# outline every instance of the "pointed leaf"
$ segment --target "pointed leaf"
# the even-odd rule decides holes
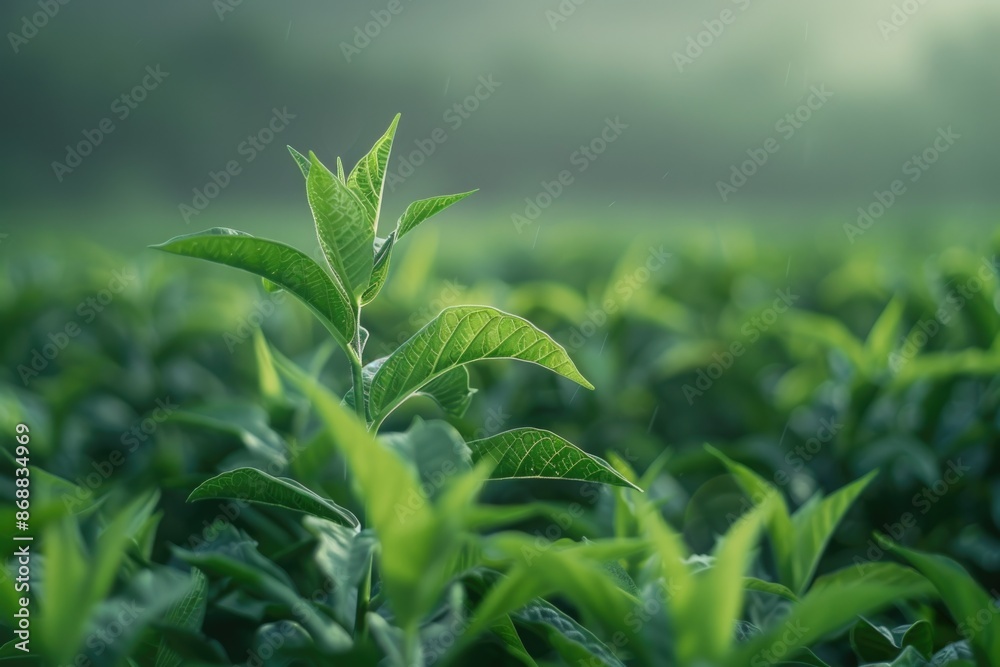
[[[163,621],[170,626],[195,631],[200,631],[206,614],[208,582],[207,578],[198,568],[192,568],[191,573],[192,579],[190,587],[185,595],[173,603],[165,614]],[[161,638],[155,658],[155,667],[179,667],[182,663],[182,657],[168,645],[166,638]]]
[[[927,554],[890,544],[890,548],[917,568],[935,587],[959,627],[965,629],[973,646],[980,654],[985,663],[995,667],[1000,665],[1000,600],[994,599],[976,583],[964,568],[952,559],[937,555]],[[969,633],[974,623],[978,631]]]
[[[311,165],[309,159],[290,146],[286,146],[299,168],[305,178],[307,178]]]
[[[333,599],[327,603],[336,611],[339,621],[349,630],[355,621],[357,590],[370,566],[371,558],[377,547],[377,541],[373,533],[367,530],[359,532],[334,523],[313,517],[306,517],[303,524],[317,539],[315,559],[318,568],[334,585],[332,595]]]
[[[343,164],[342,159],[338,156],[336,160],[337,164],[337,175],[338,179],[342,182],[346,182],[345,172]]]
[[[559,436],[548,431],[531,428],[518,428],[468,443],[475,463],[486,458],[496,462],[490,479],[537,478],[568,479],[637,488],[604,461],[583,451]]]
[[[398,113],[394,118],[385,134],[377,141],[369,153],[359,161],[347,179],[347,186],[355,193],[362,204],[372,230],[376,229],[380,211],[380,207],[383,191],[385,170],[388,162],[392,144],[400,117]]]
[[[423,494],[415,474],[396,452],[374,438],[354,415],[347,412],[327,389],[282,357],[275,355],[279,370],[289,382],[306,396],[327,428],[332,442],[344,456],[352,474],[356,495],[365,501],[366,515],[381,542],[380,576],[398,622],[403,627],[420,619],[433,607],[445,585],[449,560],[458,546],[456,535],[446,530]]]
[[[267,279],[293,294],[315,313],[342,346],[347,347],[352,339],[357,320],[355,308],[343,285],[324,271],[319,265],[301,251],[277,242],[257,238],[231,229],[217,228],[194,234],[176,237],[164,243],[152,247],[167,252],[201,259],[241,269]]]
[[[359,297],[367,288],[374,263],[373,252],[374,232],[356,195],[310,152],[311,169],[307,178],[307,196],[314,217],[318,240],[331,268],[352,295]]]
[[[445,309],[433,320],[398,348],[386,361],[375,375],[371,390],[371,412],[376,423],[421,386],[457,366],[481,359],[511,358],[531,362],[548,368],[589,389],[594,388],[579,372],[563,348],[544,333],[525,320],[490,307],[478,306],[458,306]]]
[[[254,468],[241,468],[225,472],[202,483],[188,496],[188,501],[215,499],[237,499],[259,504],[283,508],[330,520],[357,529],[360,525],[358,520],[350,511],[323,498],[291,479],[274,477]]]
[[[509,615],[517,625],[529,627],[540,633],[564,659],[567,664],[599,664],[611,667],[624,667],[623,663],[617,658],[610,648],[589,630],[558,608],[541,598],[537,598],[525,607]]]
[[[770,537],[771,544],[776,556],[779,577],[782,583],[794,589],[794,576],[792,566],[794,535],[787,503],[777,487],[744,465],[732,460],[716,448],[706,445],[707,451],[720,460],[735,478],[740,487],[753,503],[759,504],[770,498],[774,498],[775,505],[768,520],[767,527]]]
[[[411,203],[397,222],[397,234],[400,239],[424,221],[479,190],[474,190],[469,192],[433,197]]]
[[[376,239],[374,246],[375,252],[374,263],[368,286],[362,296],[362,305],[368,304],[378,295],[387,279],[392,250],[396,239],[396,232],[394,231],[385,239]]]
[[[813,576],[827,544],[846,512],[871,481],[878,473],[877,469],[827,497],[814,503],[806,503],[792,518],[794,537],[792,557],[792,567],[793,579],[791,588],[801,594],[808,585]]]

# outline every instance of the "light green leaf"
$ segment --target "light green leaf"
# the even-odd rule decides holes
[[[518,428],[468,443],[475,463],[488,458],[496,463],[490,479],[535,478],[568,479],[594,482],[633,488],[638,488],[623,477],[606,462],[585,452],[554,433],[534,428]]]
[[[357,529],[361,524],[349,510],[319,496],[294,480],[274,477],[254,468],[240,468],[232,471],[225,472],[202,483],[188,497],[188,502],[211,499],[235,499],[253,503],[283,508],[330,520]]]
[[[368,286],[362,296],[362,305],[370,303],[380,292],[386,281],[392,252],[396,237],[395,230],[385,239],[376,238],[374,245],[374,263]]]
[[[872,326],[864,345],[865,353],[868,357],[868,363],[874,367],[885,367],[889,360],[889,356],[896,347],[898,331],[901,323],[905,308],[904,300],[897,294],[889,303]]]
[[[457,306],[446,309],[402,345],[386,360],[373,379],[370,400],[371,413],[376,424],[417,389],[456,366],[482,359],[519,359],[546,367],[589,389],[594,388],[579,372],[563,348],[544,333],[525,320],[490,307],[478,306]]]
[[[774,500],[760,504],[738,519],[716,546],[714,563],[697,581],[698,594],[684,614],[674,618],[678,628],[676,655],[680,664],[695,664],[700,658],[718,662],[727,654],[734,639],[732,628],[739,618],[745,595],[743,582],[756,546],[758,536],[774,506]]]
[[[247,234],[226,228],[215,228],[199,233],[176,237],[164,243],[152,247],[167,252],[201,259],[241,269],[268,279],[294,295],[313,311],[341,345],[347,349],[352,339],[357,322],[356,307],[342,284],[301,251],[277,242],[256,238]]]
[[[475,190],[463,193],[433,197],[411,203],[397,222],[397,237],[401,238],[424,221],[479,190]]]
[[[310,152],[311,169],[307,178],[307,196],[314,217],[318,240],[331,268],[355,299],[367,289],[374,264],[373,246],[374,231],[357,196]]]
[[[399,455],[373,437],[356,417],[345,410],[328,390],[291,363],[276,355],[278,368],[288,381],[306,396],[328,429],[332,442],[344,456],[352,474],[356,495],[366,503],[366,515],[382,544],[380,576],[400,627],[408,627],[424,616],[435,604],[447,581],[449,560],[459,546],[457,534],[452,531],[447,517],[438,517],[422,492],[415,474]]]
[[[720,460],[735,478],[740,487],[754,504],[759,504],[770,498],[774,498],[774,506],[767,523],[767,527],[776,558],[779,578],[783,584],[796,590],[793,568],[793,553],[794,535],[787,503],[778,488],[746,466],[731,459],[712,446],[706,445],[707,451]]]
[[[525,648],[515,627],[509,615],[504,615],[497,620],[490,628],[490,629],[501,641],[505,646],[509,655],[527,667],[538,667],[536,662],[532,658]]]
[[[369,153],[358,162],[347,179],[347,185],[357,196],[363,207],[368,221],[373,232],[377,227],[383,190],[385,172],[389,157],[394,136],[400,117],[397,113],[386,132],[375,144]]]
[[[305,178],[307,178],[310,170],[310,163],[309,159],[290,146],[286,146],[299,168]]]
[[[343,164],[342,159],[338,156],[336,160],[337,164],[337,175],[338,179],[342,182],[346,182],[345,172]]]
[[[165,613],[163,621],[168,625],[184,629],[196,631],[200,630],[206,614],[208,582],[207,578],[198,568],[192,568],[191,573],[192,580],[188,590],[183,597],[174,602]],[[183,658],[169,646],[165,638],[161,638],[155,657],[155,667],[180,667]]]
[[[796,594],[786,587],[780,584],[763,580],[753,577],[744,577],[743,582],[746,590],[766,593],[787,599],[793,602],[797,602],[799,598]]]
[[[808,503],[792,516],[792,525],[794,537],[791,559],[793,579],[790,587],[799,594],[805,590],[813,576],[826,546],[846,512],[878,473],[877,469],[823,499]]]
[[[824,584],[821,577],[780,622],[735,652],[724,664],[733,667],[743,667],[754,662],[766,662],[768,656],[775,656],[774,647],[780,645],[787,654],[798,648],[811,645],[855,620],[858,616],[877,612],[893,604],[926,595],[927,587],[920,577],[912,578],[894,576],[892,570],[886,570],[887,578],[859,575],[855,567],[840,570],[837,577],[828,578]],[[892,565],[887,562],[878,565]]]
[[[927,554],[890,544],[890,548],[908,561],[922,573],[935,587],[962,632],[967,632],[973,647],[979,654],[983,663],[996,667],[1000,666],[1000,600],[994,599],[976,583],[964,568],[953,560],[943,556]],[[970,632],[973,623],[978,631]],[[982,621],[983,616],[988,616],[986,623]]]

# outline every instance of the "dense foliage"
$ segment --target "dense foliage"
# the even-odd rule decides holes
[[[158,249],[242,269],[263,278],[261,287],[177,258],[145,256],[138,267],[81,247],[65,272],[56,260],[9,263],[0,291],[3,322],[0,351],[7,363],[0,387],[0,427],[13,438],[17,423],[30,427],[31,530],[36,536],[32,583],[33,651],[43,665],[546,664],[589,665],[1000,665],[997,432],[1000,312],[993,260],[957,248],[924,261],[919,272],[816,253],[797,267],[747,242],[718,261],[694,245],[665,252],[658,243],[636,242],[612,268],[595,252],[568,252],[560,259],[508,257],[509,283],[485,279],[468,288],[392,257],[400,240],[471,192],[412,203],[390,231],[379,230],[384,175],[397,120],[350,173],[294,151],[318,234],[315,253],[223,228],[171,239]],[[3,659],[26,665],[14,629],[16,560],[9,560],[1,592]],[[12,447],[4,463],[3,538],[15,535],[18,455]]]

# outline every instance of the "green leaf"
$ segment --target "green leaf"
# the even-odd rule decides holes
[[[314,312],[342,346],[348,349],[357,325],[356,307],[342,284],[301,251],[277,242],[258,238],[231,229],[215,228],[199,233],[176,237],[164,243],[152,247],[167,252],[201,259],[241,269],[270,280],[295,296]]]
[[[427,199],[415,201],[409,205],[397,222],[397,237],[401,238],[424,221],[479,190],[473,190],[464,193],[432,197]]]
[[[347,185],[357,196],[362,205],[371,229],[375,230],[378,222],[383,191],[385,170],[388,162],[394,136],[400,117],[397,113],[386,132],[375,144],[369,153],[358,162],[347,179]]]
[[[675,621],[679,630],[676,651],[680,664],[695,664],[700,658],[718,662],[728,653],[734,638],[732,629],[742,610],[745,593],[743,582],[756,546],[758,535],[763,528],[774,505],[773,501],[760,504],[738,519],[716,546],[715,563],[697,580],[698,595],[693,599],[683,615],[677,615]]]
[[[775,656],[774,647],[780,645],[788,654],[797,648],[811,645],[855,620],[858,616],[877,612],[893,604],[928,595],[928,584],[917,573],[898,566],[879,568],[878,572],[886,576],[878,576],[873,568],[869,574],[861,574],[857,568],[851,567],[818,579],[811,589],[774,627],[767,630],[759,637],[738,649],[725,664],[734,667],[744,667],[749,664],[766,663],[769,656]],[[893,566],[893,563],[876,563],[877,566]]]
[[[470,378],[468,369],[464,366],[460,366],[448,371],[432,380],[418,390],[415,394],[426,396],[433,400],[447,415],[457,418],[463,417],[471,403],[472,397],[477,390],[470,387]]]
[[[846,512],[878,473],[876,469],[826,498],[805,504],[792,518],[792,525],[794,537],[791,559],[793,580],[790,588],[801,594],[808,585],[813,576],[827,544]]]
[[[310,400],[315,411],[327,427],[332,442],[344,456],[351,471],[356,495],[366,503],[366,515],[381,542],[380,576],[400,627],[409,627],[426,614],[435,604],[447,580],[449,559],[459,546],[457,535],[450,528],[451,517],[438,517],[422,492],[418,481],[412,470],[396,452],[374,438],[354,415],[347,412],[325,387],[286,360],[276,355],[279,371]]]
[[[933,656],[931,663],[932,667],[975,667],[975,656],[967,640],[963,640],[945,646]]]
[[[346,183],[346,179],[345,174],[343,163],[339,155],[336,160],[337,166],[337,176],[340,181]]]
[[[897,627],[892,629],[882,626],[877,626],[863,617],[852,628],[850,638],[852,647],[857,655],[864,661],[893,661],[907,646],[913,646],[924,658],[929,657],[933,649],[933,628],[927,620],[920,620],[912,624]]]
[[[770,514],[767,525],[771,543],[776,556],[779,578],[783,584],[796,590],[793,566],[793,546],[795,542],[791,519],[786,501],[777,487],[746,466],[734,461],[712,446],[706,445],[707,451],[720,460],[735,478],[740,487],[754,504],[759,504],[770,498],[774,498],[774,506]]]
[[[504,645],[509,655],[527,667],[538,667],[538,666],[526,649],[509,615],[504,615],[497,620],[490,628],[490,629],[500,640]]]
[[[373,533],[367,530],[359,532],[315,517],[307,517],[304,522],[305,527],[317,538],[315,561],[320,571],[335,584],[332,594],[334,599],[329,602],[337,614],[338,619],[347,628],[353,627],[355,617],[357,590],[368,570],[372,556],[377,547],[377,541]]]
[[[153,512],[158,495],[154,493],[141,496],[126,505],[107,521],[106,525],[99,535],[92,553],[88,555],[76,518],[66,517],[47,526],[42,538],[44,561],[45,586],[41,594],[41,610],[38,620],[37,637],[45,652],[55,664],[67,664],[83,641],[91,614],[107,596],[114,584],[134,531],[140,529]],[[66,604],[66,600],[72,600],[73,604]]]
[[[185,595],[170,606],[165,615],[163,621],[171,626],[194,631],[200,630],[206,614],[208,582],[207,578],[198,568],[192,568],[191,572],[192,580],[189,588]],[[169,646],[165,638],[161,638],[155,657],[155,667],[180,667],[183,658]]]
[[[387,278],[391,255],[396,237],[395,230],[385,239],[376,239],[374,243],[374,264],[368,286],[362,296],[362,305],[370,303],[380,292]]]
[[[390,433],[379,436],[380,441],[388,446],[410,464],[419,477],[425,496],[436,498],[446,480],[471,469],[472,464],[470,451],[460,433],[447,422],[438,420],[425,421],[417,417],[408,430],[401,433]]]
[[[349,510],[319,496],[294,480],[274,477],[254,468],[240,468],[232,471],[225,472],[202,483],[188,497],[188,502],[211,499],[236,499],[253,503],[283,508],[330,520],[357,529],[361,524]]]
[[[559,609],[544,599],[537,598],[523,608],[509,614],[516,624],[530,628],[542,635],[568,664],[582,665],[599,664],[611,667],[624,667],[623,663],[617,658],[610,648],[589,630]]]
[[[290,146],[286,146],[301,171],[304,177],[307,178],[310,170],[310,160]]]
[[[780,597],[796,603],[799,599],[796,594],[786,587],[780,584],[763,580],[753,577],[744,577],[743,582],[746,590],[766,593]]]
[[[310,152],[311,169],[307,178],[307,196],[314,218],[319,243],[332,270],[356,299],[367,289],[374,264],[373,248],[374,231],[357,196]]]
[[[524,319],[485,306],[457,306],[444,309],[439,315],[393,352],[375,375],[371,388],[370,405],[373,418],[376,424],[412,393],[430,381],[457,366],[477,360],[506,358],[527,361],[546,367],[589,389],[594,388],[579,372],[562,347]]]
[[[317,612],[311,603],[299,596],[287,574],[257,551],[253,542],[245,538],[225,546],[225,552],[193,552],[178,548],[174,549],[174,554],[189,564],[215,576],[229,578],[263,599],[272,601],[285,606],[298,622],[302,624],[319,647],[329,653],[343,652],[352,644],[350,636],[339,626]]]
[[[518,428],[468,443],[474,462],[487,459],[497,462],[491,474],[491,479],[535,478],[566,479],[594,482],[633,488],[637,488],[604,461],[583,451],[559,436],[548,431],[531,428]]]
[[[927,554],[889,543],[889,548],[907,560],[933,584],[959,627],[960,632],[969,638],[983,663],[996,667],[1000,666],[1000,600],[994,599],[979,586],[962,566],[953,560],[942,556]],[[987,617],[984,623],[983,615]]]
[[[875,368],[884,367],[888,364],[889,356],[896,347],[898,332],[904,312],[904,300],[897,294],[885,308],[870,330],[864,345],[865,353],[868,357],[868,363]]]

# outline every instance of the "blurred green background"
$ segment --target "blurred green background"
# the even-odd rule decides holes
[[[222,224],[292,240],[307,237],[308,227],[289,223],[308,216],[301,180],[283,147],[286,143],[354,164],[397,111],[403,113],[391,171],[440,127],[447,139],[388,195],[388,211],[394,220],[407,201],[438,191],[483,189],[448,230],[446,245],[465,250],[482,246],[484,237],[517,244],[567,222],[591,222],[619,237],[627,224],[657,231],[735,221],[830,232],[831,241],[847,241],[842,227],[903,172],[903,164],[932,145],[939,129],[951,127],[961,138],[879,220],[877,236],[905,235],[915,227],[988,221],[999,201],[993,145],[1000,89],[999,7],[974,0],[930,1],[765,2],[750,0],[701,2],[512,0],[504,3],[410,0],[345,3],[220,1],[164,3],[68,3],[32,33],[36,2],[5,2],[0,22],[9,34],[1,77],[8,111],[1,168],[4,230],[71,231],[129,249],[175,235]],[[575,179],[530,229],[518,235],[510,219],[564,169]],[[781,148],[726,202],[717,185],[771,136]],[[242,171],[189,223],[180,212],[229,160],[238,160]],[[599,136],[608,117],[629,126],[583,173],[570,162],[575,151]],[[72,172],[57,175],[54,166],[107,117],[115,127]],[[813,87],[822,87],[833,95],[788,137],[775,126],[807,100]],[[275,107],[295,115],[271,144],[259,151],[242,143],[268,125]],[[149,65],[168,74],[141,101],[127,107],[118,99],[142,83]],[[479,84],[480,76],[499,84],[488,91]]]

